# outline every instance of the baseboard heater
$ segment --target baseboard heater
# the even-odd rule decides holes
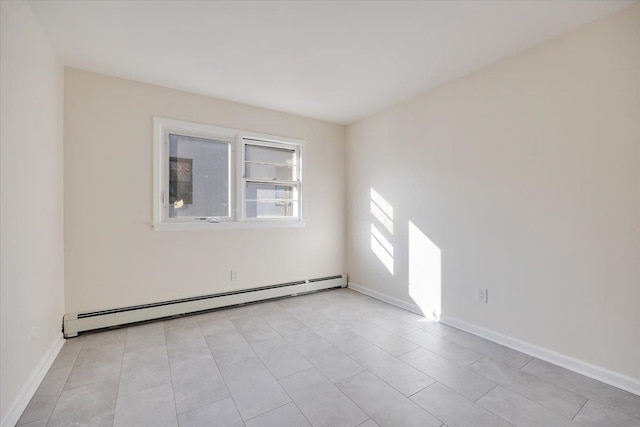
[[[324,277],[255,288],[154,303],[99,311],[65,314],[63,318],[63,333],[65,338],[75,337],[80,333],[153,320],[241,305],[249,303],[297,295],[327,289],[343,287],[347,287],[347,274]]]

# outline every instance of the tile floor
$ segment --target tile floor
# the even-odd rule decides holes
[[[341,289],[82,336],[68,340],[17,425],[24,426],[179,426],[315,427],[366,426],[473,426],[578,426],[627,427],[640,426],[640,401],[639,397],[448,326],[428,321],[421,317],[347,289]]]

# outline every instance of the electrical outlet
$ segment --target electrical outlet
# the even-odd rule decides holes
[[[477,295],[478,304],[479,303],[484,303],[484,304],[488,303],[488,290],[484,288],[478,288]]]
[[[231,270],[231,275],[230,273],[231,281],[238,281],[238,270]]]

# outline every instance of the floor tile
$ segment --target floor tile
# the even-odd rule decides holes
[[[164,327],[166,332],[172,330],[170,329],[189,327],[196,325],[198,323],[195,315],[185,315],[183,316],[178,316],[174,318],[165,320],[164,323]]]
[[[446,336],[447,340],[454,342],[495,359],[515,368],[520,368],[527,364],[533,357],[501,345],[477,336],[468,333],[463,331],[460,331]]]
[[[418,369],[434,379],[446,385],[469,399],[474,401],[493,388],[497,384],[477,374],[459,366],[440,356],[421,348],[405,355],[400,357],[400,359]]]
[[[93,362],[89,360],[81,363],[79,362],[74,365],[65,385],[64,389],[68,390],[102,382],[111,379],[117,379],[120,375],[122,363],[122,357],[115,357],[110,359]]]
[[[343,392],[379,424],[383,426],[424,427],[439,427],[442,423],[413,402],[381,380],[370,372],[364,372],[336,384]]]
[[[334,321],[326,316],[316,311],[306,307],[303,305],[298,305],[293,308],[289,308],[287,311],[295,318],[308,327],[315,331],[316,329]]]
[[[160,386],[166,384],[171,384],[171,376],[168,362],[164,365],[158,365],[127,372],[121,374],[118,390],[118,396],[124,396]]]
[[[277,337],[262,341],[252,345],[253,349],[277,380],[278,379],[309,368],[312,366],[300,353],[282,338],[279,336]]]
[[[391,332],[402,336],[420,330],[420,327],[414,324],[408,323],[400,319],[394,318],[390,316],[382,314],[377,313],[373,313],[366,316],[366,320],[373,324],[374,324]]]
[[[332,321],[323,324],[312,329],[321,337],[342,351],[348,354],[361,349],[372,345],[373,344],[359,335],[347,329]]]
[[[579,424],[586,427],[600,427],[604,426],[609,427],[640,427],[640,420],[614,409],[609,406],[592,401],[588,401],[574,419]]]
[[[417,326],[433,334],[444,337],[460,330],[444,324],[435,320],[410,312],[400,308],[388,305],[383,303],[385,305],[378,305],[376,309],[389,316]]]
[[[256,343],[263,340],[274,338],[278,336],[277,332],[262,319],[258,317],[241,317],[243,318],[233,319],[232,321],[236,328],[249,344]]]
[[[248,360],[231,365],[227,365],[220,368],[223,376],[234,400],[243,419],[246,420],[269,411],[290,402],[289,398],[280,385],[264,365],[260,359],[253,358]]]
[[[215,363],[209,354],[209,358],[191,359],[178,362],[170,365],[173,386],[177,413],[179,414],[216,402],[225,398],[229,397],[229,392]]]
[[[35,394],[30,401],[19,419],[17,425],[20,426],[35,421],[44,419],[46,425],[46,422],[53,411],[58,401],[59,395],[57,394],[49,395]]]
[[[419,346],[389,331],[382,329],[375,325],[368,323],[370,324],[361,324],[351,329],[352,331],[361,336],[370,342],[387,351],[395,356],[399,356],[418,348]]]
[[[116,398],[118,383],[117,379],[110,380],[84,387],[75,388],[67,391],[63,391],[48,423],[48,427],[86,426],[97,427],[111,427],[113,423],[113,419],[116,402]]]
[[[18,426],[23,427],[46,427],[46,426],[48,422],[48,418],[38,420],[34,421],[23,424],[18,424]]]
[[[198,322],[195,319],[195,317],[187,317],[189,318],[180,319],[179,323],[171,323],[174,322],[178,322],[178,320],[166,321],[164,323],[164,331],[167,342],[171,341],[175,344],[184,343],[188,343],[193,340],[202,338],[203,334]],[[189,322],[184,321],[189,319]]]
[[[20,419],[19,426],[43,427],[49,419],[53,426],[123,425],[240,426],[298,425],[305,426],[374,426],[437,425],[444,422],[451,427],[492,425],[545,426],[573,426],[640,427],[640,397],[528,356],[508,348],[347,289],[341,289],[160,321],[85,335],[67,340]]]
[[[273,328],[288,342],[293,345],[301,344],[321,337],[312,330],[291,316],[285,316],[287,317],[267,318],[264,320]]]
[[[238,331],[234,330],[207,336],[206,339],[208,346],[218,366],[222,366],[243,361],[257,356],[252,348]]]
[[[296,349],[310,362],[332,382],[336,382],[354,375],[365,370],[365,369],[351,358],[323,339],[319,339],[296,346]]]
[[[240,416],[232,399],[227,398],[222,400],[188,412],[178,415],[179,427],[244,427],[244,424]]]
[[[247,427],[311,427],[311,425],[293,402],[247,421],[246,424]]]
[[[32,398],[18,421],[18,425],[29,423],[33,421],[43,419],[47,420],[53,411],[67,379],[73,367],[69,366],[63,368],[53,369],[48,372]]]
[[[235,331],[236,328],[232,321],[227,318],[220,318],[214,319],[210,318],[203,318],[198,320],[199,325],[202,332],[205,337],[208,336],[230,331]]]
[[[448,425],[454,427],[502,427],[513,426],[510,423],[469,400],[440,383],[435,383],[410,398],[423,408]]]
[[[128,328],[125,343],[125,353],[143,349],[166,345],[164,326],[162,322],[155,322],[142,325],[134,326]]]
[[[501,386],[498,386],[492,390],[477,401],[476,403],[495,414],[519,427],[580,427],[576,423],[517,394]]]
[[[114,343],[96,347],[83,347],[77,358],[75,363],[96,362],[110,360],[116,358],[122,358],[124,354],[124,349],[125,341]]]
[[[83,336],[67,339],[66,339],[64,344],[53,363],[50,369],[56,369],[71,366],[74,364],[83,346],[86,338]]]
[[[126,338],[127,329],[123,328],[124,329],[116,329],[107,331],[103,331],[89,334],[86,335],[86,339],[83,348],[83,350],[97,347],[101,347],[107,345],[124,343]]]
[[[571,420],[582,407],[587,400],[586,398],[568,390],[557,386],[532,375],[499,362],[487,357],[486,357],[467,367],[472,371],[519,394],[524,397],[545,407]]]
[[[351,354],[351,357],[361,364],[364,367],[370,371],[406,396],[409,396],[432,384],[434,380],[420,371],[375,346],[371,346]]]
[[[263,302],[261,303],[249,304],[242,306],[232,308],[225,310],[226,313],[229,319],[234,320],[244,318],[255,317],[259,317],[266,314],[277,312],[282,310],[280,306],[274,302]]]
[[[169,427],[178,426],[176,411],[174,400],[173,391],[171,385],[167,384],[118,398],[116,406],[113,427],[143,427],[147,426],[162,427]]]
[[[160,365],[168,367],[169,361],[166,345],[158,346],[135,350],[124,354],[122,368],[122,372],[124,373]]]
[[[224,320],[229,320],[228,313],[230,309],[220,309],[217,310],[206,312],[193,316],[198,323],[202,326],[203,323],[207,323],[211,322],[213,323]]]
[[[170,340],[167,341],[167,351],[170,363],[174,363],[194,359],[201,359],[211,355],[211,351],[207,344],[207,343],[203,336],[191,339],[189,342],[175,343]]]
[[[359,425],[370,417],[365,413],[315,368],[311,368],[284,378],[280,382],[288,394],[314,427],[350,427]]]
[[[455,328],[436,321],[430,320],[426,320],[421,323],[421,328],[429,332],[442,337],[446,337],[450,335],[459,331],[459,330]]]
[[[538,359],[534,359],[521,370],[527,372],[540,378],[573,391],[594,401],[611,407],[634,417],[640,420],[640,396],[635,395],[608,385],[598,381]]]
[[[466,347],[424,330],[420,330],[403,336],[404,338],[434,353],[438,354],[451,361],[461,366],[465,367],[482,358],[483,355]]]

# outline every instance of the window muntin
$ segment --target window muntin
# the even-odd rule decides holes
[[[303,141],[193,123],[154,117],[154,230],[165,230],[209,229],[235,227],[259,227],[263,224],[287,226],[304,225],[302,221],[302,157]]]

